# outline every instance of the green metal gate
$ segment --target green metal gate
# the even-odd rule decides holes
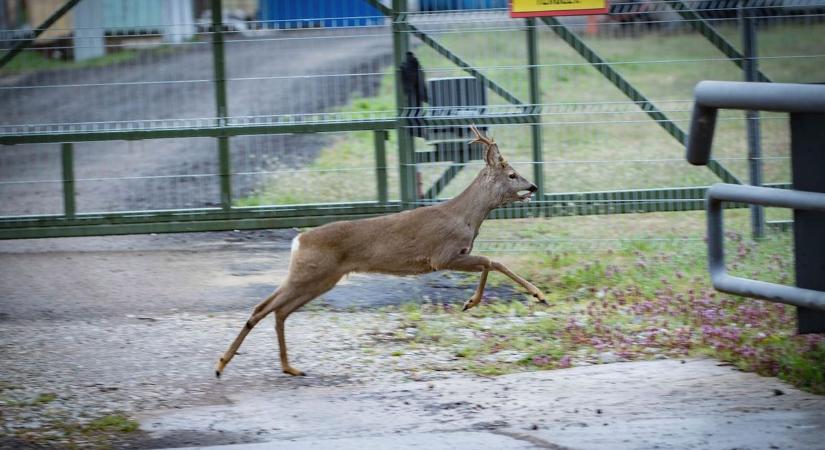
[[[108,33],[104,37],[109,54],[99,60],[70,63],[41,62],[41,54],[71,45],[66,38],[42,43],[38,35],[79,2],[72,0],[36,29],[35,34],[10,39],[0,65],[1,99],[7,110],[0,128],[0,196],[0,239],[315,226],[331,221],[367,217],[425,205],[456,193],[472,175],[476,160],[455,157],[464,144],[437,145],[431,130],[487,125],[518,168],[541,188],[534,202],[494,210],[494,219],[703,209],[706,186],[715,180],[741,184],[747,173],[762,173],[762,164],[777,164],[759,185],[787,186],[787,153],[758,154],[758,138],[746,149],[730,144],[746,132],[741,116],[725,116],[730,147],[705,170],[685,168],[681,154],[690,104],[685,88],[704,77],[770,80],[754,61],[773,68],[784,81],[806,81],[825,54],[816,37],[823,27],[824,2],[814,2],[804,8],[753,2],[707,6],[707,2],[671,1],[645,4],[614,3],[612,16],[595,21],[582,19],[510,19],[504,10],[484,8],[432,12],[410,11],[406,0],[365,0],[382,20],[347,17],[333,19],[338,26],[318,28],[308,20],[305,26],[231,16],[232,1],[211,0],[209,10],[196,12],[197,38],[179,43],[165,43],[152,34]],[[488,92],[489,104],[470,112],[407,106],[399,68],[409,50],[418,56],[428,78],[463,76],[473,78]],[[303,168],[318,155],[297,156],[289,146],[331,149],[365,162],[365,149],[351,146],[369,142],[369,166]],[[100,166],[106,152],[138,153],[158,158],[153,174],[143,175],[139,157],[133,175],[125,168],[112,177]],[[347,185],[331,180],[328,198],[310,196],[327,173],[349,173],[352,185],[368,193],[359,198],[348,194]],[[741,52],[731,43],[736,36],[753,39],[753,24],[761,25],[770,53],[759,61],[752,45]],[[786,138],[779,115],[748,118],[771,131],[765,145],[779,148]],[[363,61],[343,69],[323,64],[347,47],[358,48]],[[260,73],[255,63],[276,52],[285,73]],[[262,191],[287,179],[295,179],[292,193],[273,197]],[[788,50],[774,49],[785,36],[810,38],[809,45]],[[135,115],[107,121],[110,110],[137,103]],[[131,200],[115,204],[94,203],[98,193]],[[198,111],[204,88],[210,92],[213,111]],[[297,67],[309,53],[318,65],[307,74]],[[287,93],[273,101],[263,102],[271,86]],[[211,152],[209,169],[198,172],[199,159]],[[271,162],[273,146],[282,146],[275,155],[290,162]],[[151,79],[154,68],[165,71],[166,79]],[[174,192],[190,192],[191,199],[174,199]],[[655,77],[671,77],[678,81],[657,83]],[[181,114],[175,107],[190,103],[194,105]],[[61,116],[63,108],[84,117]],[[388,140],[397,146],[387,153]]]

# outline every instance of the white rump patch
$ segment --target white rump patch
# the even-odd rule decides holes
[[[299,239],[301,235],[299,233],[299,235],[294,238],[293,238],[291,246],[291,253],[295,253],[299,248],[300,247],[300,243]]]

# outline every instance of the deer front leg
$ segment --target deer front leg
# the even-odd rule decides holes
[[[478,305],[481,301],[486,284],[487,278],[489,271],[492,267],[490,259],[482,256],[477,256],[462,254],[445,263],[443,267],[438,268],[443,269],[456,271],[475,272],[481,272],[481,276],[476,290],[472,297],[463,304],[463,312]]]
[[[547,305],[546,299],[543,293],[539,289],[529,282],[516,274],[504,265],[498,262],[492,261],[491,263],[493,269],[504,274],[523,287],[541,303]]]
[[[544,294],[539,289],[529,282],[516,274],[504,265],[495,261],[491,261],[488,257],[468,255],[460,255],[445,264],[443,268],[449,270],[476,272],[474,271],[482,271],[482,276],[480,282],[475,294],[464,305],[464,311],[475,306],[480,302],[486,282],[487,275],[490,270],[495,270],[504,274],[523,287],[541,303],[547,304]]]
[[[486,284],[487,278],[489,270],[486,266],[482,270],[478,286],[473,296],[463,304],[463,312],[478,305],[481,301]]]

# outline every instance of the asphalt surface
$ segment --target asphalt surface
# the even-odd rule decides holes
[[[429,449],[582,449],[607,450],[692,449],[724,450],[737,449],[821,449],[821,437],[825,431],[825,398],[801,392],[773,379],[741,372],[712,360],[663,360],[589,366],[560,370],[514,374],[485,379],[468,377],[374,386],[318,387],[231,395],[226,404],[144,414],[141,421],[146,428],[160,434],[194,425],[227,434],[244,430],[260,430],[263,444],[195,448],[233,450],[320,448],[360,449],[364,448]]]
[[[484,377],[462,370],[463,362],[447,347],[402,344],[398,336],[413,333],[401,313],[381,311],[369,306],[410,301],[447,301],[456,306],[470,295],[477,279],[438,273],[425,277],[354,276],[289,318],[287,329],[291,360],[309,376],[291,377],[279,373],[271,318],[254,329],[222,378],[214,379],[214,363],[244,324],[253,306],[276,286],[286,273],[291,230],[272,231],[0,241],[0,352],[5,364],[0,379],[4,397],[24,405],[48,391],[57,397],[46,406],[4,406],[0,424],[0,448],[21,446],[14,433],[49,428],[53,419],[67,424],[116,411],[138,419],[142,431],[118,437],[117,448],[168,448],[242,444],[237,450],[317,448],[412,448],[677,449],[820,449],[825,425],[825,397],[805,393],[774,378],[761,377],[712,360],[663,360],[582,366],[569,369]],[[489,289],[487,299],[526,300],[525,294]]]
[[[289,229],[224,232],[0,241],[0,286],[3,290],[0,305],[0,321],[121,319],[127,316],[154,316],[180,312],[203,314],[247,309],[268,296],[286,275],[291,242],[297,231]],[[352,274],[315,302],[333,309],[372,308],[409,302],[463,303],[473,293],[478,277],[446,272],[437,272],[417,277]],[[520,295],[512,285],[488,286],[485,294],[488,299],[510,299]]]

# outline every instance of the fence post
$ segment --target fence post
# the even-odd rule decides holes
[[[64,215],[67,218],[72,218],[76,215],[75,192],[75,179],[74,172],[73,147],[73,143],[61,143],[61,150],[62,171]]]
[[[396,127],[399,153],[399,172],[401,205],[402,209],[414,208],[417,201],[417,191],[416,170],[414,156],[414,138],[407,128],[409,123],[405,116],[407,101],[403,88],[401,77],[400,67],[409,48],[409,34],[405,25],[407,9],[407,0],[392,0],[392,25],[396,99],[397,115],[397,123]]]
[[[375,152],[376,175],[378,203],[384,205],[388,203],[387,180],[387,169],[385,143],[387,136],[387,131],[383,130],[377,130],[374,132]]]
[[[528,68],[529,90],[529,99],[530,107],[534,113],[538,113],[542,102],[540,86],[540,78],[539,67],[537,25],[534,18],[526,18],[527,32],[527,48]],[[542,143],[541,116],[539,113],[533,120],[531,127],[533,170],[533,181],[538,188],[538,194],[536,200],[540,202],[544,200],[545,192],[544,187]]]
[[[222,11],[222,0],[211,0],[213,64],[214,68],[216,109],[218,120],[217,126],[221,127],[227,125],[228,110],[227,105],[224,46]],[[220,204],[223,210],[231,209],[232,200],[231,187],[231,164],[229,139],[226,135],[218,138],[218,148],[220,191]]]
[[[758,58],[756,43],[756,22],[753,18],[750,8],[750,2],[743,2],[739,8],[739,23],[742,31],[743,51],[743,64],[744,80],[750,82],[759,81]],[[760,115],[758,111],[749,110],[745,112],[748,152],[749,180],[751,185],[762,186],[761,136],[760,123]],[[752,238],[758,239],[764,237],[764,207],[760,205],[750,205]]]

